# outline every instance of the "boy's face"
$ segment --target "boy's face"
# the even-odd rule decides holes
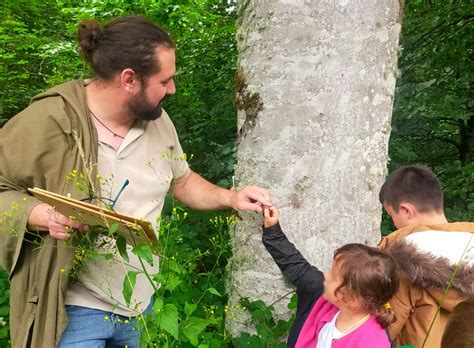
[[[410,225],[413,224],[413,223],[408,213],[404,207],[399,207],[398,212],[395,212],[395,211],[392,206],[391,206],[386,203],[383,204],[383,205],[385,209],[391,218],[396,228],[399,229]]]

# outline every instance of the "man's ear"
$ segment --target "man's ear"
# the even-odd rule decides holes
[[[120,85],[123,87],[126,92],[131,93],[136,89],[139,83],[139,81],[133,69],[127,68],[122,71],[120,75]]]

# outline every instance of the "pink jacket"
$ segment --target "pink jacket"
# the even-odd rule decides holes
[[[390,348],[391,346],[387,333],[378,323],[373,316],[369,320],[353,331],[337,340],[333,340],[332,347],[335,348]],[[332,320],[339,309],[321,296],[315,303],[302,328],[296,343],[296,348],[312,348],[316,347],[318,339],[318,335],[324,325]]]

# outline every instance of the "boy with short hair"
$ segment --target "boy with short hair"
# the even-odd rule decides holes
[[[390,326],[390,333],[397,344],[419,347],[441,347],[441,339],[449,314],[460,301],[474,294],[474,256],[470,246],[474,246],[473,237],[474,223],[464,222],[448,223],[444,213],[443,196],[441,186],[436,176],[428,167],[420,165],[408,165],[398,169],[391,174],[381,188],[379,198],[398,230],[383,239],[380,247],[393,256],[399,263],[402,273],[402,278],[399,291],[390,302],[398,320]],[[449,285],[449,290],[445,297],[443,294]],[[456,275],[451,283],[451,277],[456,270]],[[455,267],[460,262],[460,268]],[[438,304],[441,308],[438,314]]]

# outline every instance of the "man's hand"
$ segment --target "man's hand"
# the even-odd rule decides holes
[[[53,238],[61,240],[65,240],[71,237],[72,229],[77,229],[80,231],[85,231],[88,227],[88,226],[72,220],[52,209],[49,214],[48,225],[49,233]]]
[[[230,205],[233,209],[238,210],[247,210],[251,211],[262,212],[263,210],[262,206],[272,206],[271,198],[271,194],[269,190],[260,187],[254,186],[245,186],[241,191],[236,191],[231,199]]]
[[[278,223],[281,215],[279,211],[276,207],[272,206],[268,207],[264,207],[264,227],[268,228]]]
[[[30,214],[28,224],[30,228],[35,228],[42,229],[47,228],[51,236],[56,239],[65,240],[71,237],[72,228],[81,231],[87,230],[88,226],[72,220],[54,210],[51,206],[45,203],[41,203],[33,208]]]

